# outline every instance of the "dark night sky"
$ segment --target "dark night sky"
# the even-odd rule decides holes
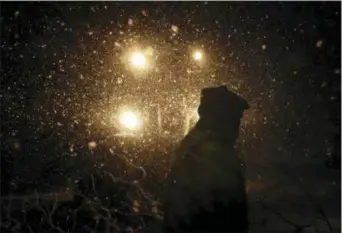
[[[226,84],[249,101],[252,107],[245,116],[240,139],[240,148],[246,160],[257,162],[284,161],[291,165],[317,158],[323,164],[335,135],[340,132],[340,126],[333,125],[332,118],[340,119],[341,38],[341,2],[246,2],[242,3],[224,2],[146,2],[63,2],[35,3],[6,2],[1,5],[1,151],[6,158],[28,162],[35,156],[43,156],[49,160],[57,156],[71,157],[70,145],[87,148],[90,141],[95,141],[103,147],[112,147],[118,142],[113,142],[113,129],[106,120],[108,114],[120,101],[119,96],[139,93],[138,86],[147,91],[142,94],[148,103],[148,96],[163,103],[166,98],[169,104],[178,104],[170,98],[187,85],[183,84],[189,55],[188,46],[201,46],[210,59],[203,71],[184,93],[198,95],[202,84]],[[157,56],[155,66],[161,69],[151,76],[153,80],[136,81],[121,62],[120,55],[133,43],[138,43],[142,46],[152,46]],[[170,69],[174,73],[173,80],[165,78]],[[156,81],[160,75],[161,83]],[[173,25],[179,30],[172,30]]]

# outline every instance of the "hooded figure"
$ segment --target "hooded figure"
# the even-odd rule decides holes
[[[166,181],[163,198],[164,210],[164,226],[165,232],[248,232],[248,217],[245,184],[240,162],[235,150],[235,143],[238,136],[240,121],[244,111],[249,108],[248,103],[242,98],[230,91],[224,86],[206,88],[201,91],[201,99],[198,111],[200,118],[192,130],[187,134],[173,154],[171,169]]]

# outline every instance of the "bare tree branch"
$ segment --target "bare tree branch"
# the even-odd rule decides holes
[[[321,214],[327,225],[329,229],[329,232],[332,233],[333,231],[333,229],[330,222],[325,213],[323,210],[323,208],[315,201],[314,200],[307,190],[302,186],[304,185],[299,185],[295,178],[289,173],[285,171],[286,170],[281,167],[280,166],[280,170],[285,174],[290,177],[291,181],[305,194],[307,198],[314,206],[318,212],[319,213]]]
[[[282,215],[282,214],[268,206],[261,200],[259,200],[260,205],[265,209],[269,210],[270,211],[276,215],[285,222],[290,225],[294,227],[299,232],[301,232],[305,229],[303,228],[307,228],[313,225],[312,223],[308,224],[301,224],[295,223],[289,220]]]

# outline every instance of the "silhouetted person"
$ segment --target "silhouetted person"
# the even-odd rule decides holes
[[[240,120],[245,110],[249,107],[246,101],[223,86],[202,89],[201,100],[198,110],[200,120],[182,141],[174,153],[171,169],[166,182],[166,186],[163,198],[164,204],[164,226],[165,232],[248,232],[248,217],[244,178],[241,169],[241,163],[236,154],[234,146],[239,133]]]

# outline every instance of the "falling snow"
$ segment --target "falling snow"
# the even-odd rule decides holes
[[[11,177],[19,182],[33,184],[32,189],[44,187],[56,180],[78,180],[84,170],[117,162],[119,155],[136,166],[143,166],[153,181],[151,187],[159,186],[168,171],[171,150],[198,121],[197,109],[200,99],[200,92],[203,87],[223,84],[249,101],[251,107],[243,116],[238,145],[239,153],[247,162],[247,175],[251,182],[250,190],[265,187],[255,182],[276,184],[279,172],[262,170],[264,164],[285,162],[295,173],[298,167],[319,159],[322,164],[330,152],[340,119],[340,88],[341,73],[340,54],[340,4],[330,3],[318,4],[264,3],[246,4],[230,2],[146,3],[133,5],[123,2],[104,2],[75,3],[47,6],[38,2],[34,4],[26,3],[2,3],[1,18],[1,133],[2,153],[9,162]],[[141,127],[124,128],[119,116],[122,111],[135,111]],[[136,202],[133,209],[138,211],[143,207]],[[132,53],[139,53],[139,57],[132,62]],[[59,170],[54,175],[48,164]],[[258,169],[269,174],[260,176]],[[158,208],[151,206],[152,212],[158,212]],[[282,195],[276,191],[272,195]]]
[[[142,12],[141,12],[143,16],[147,17],[148,15],[147,11],[146,10],[142,10]]]
[[[133,20],[132,19],[128,19],[128,25],[131,25],[129,26],[133,25]]]
[[[316,46],[317,48],[321,48],[323,44],[323,40],[319,40],[316,42]]]
[[[176,25],[172,25],[171,28],[172,31],[176,33],[178,33],[178,27]]]
[[[88,147],[89,149],[93,149],[96,148],[97,144],[95,141],[92,141],[88,143]]]

